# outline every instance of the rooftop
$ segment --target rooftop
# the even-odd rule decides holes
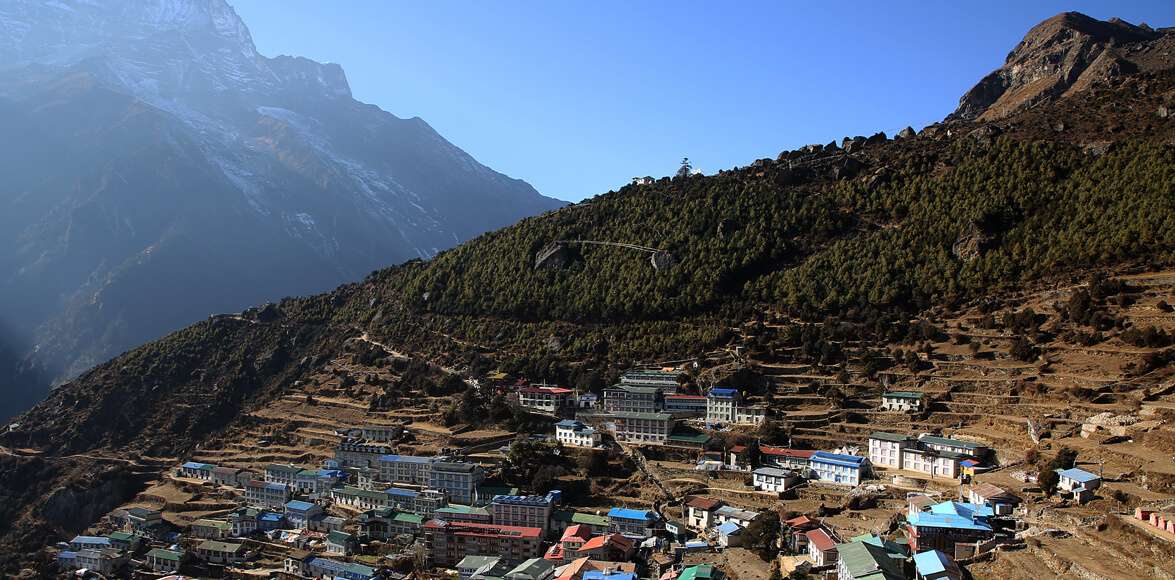
[[[298,500],[291,500],[285,504],[286,510],[289,511],[307,511],[315,507],[316,504],[309,502]]]
[[[753,473],[757,475],[761,475],[775,477],[791,477],[796,476],[795,472],[790,470],[768,467],[760,467],[762,468],[755,469]]]
[[[613,413],[613,417],[620,419],[641,419],[652,420],[667,421],[672,419],[672,415],[668,413],[658,413],[622,412]]]
[[[1099,476],[1084,470],[1076,468],[1069,468],[1071,469],[1057,470],[1059,476],[1071,479],[1080,483],[1086,483],[1101,479]]]
[[[826,551],[835,550],[837,547],[836,543],[824,529],[817,528],[817,529],[808,530],[805,534],[811,544],[815,545],[820,551]]]
[[[957,447],[973,451],[985,446],[979,443],[930,435],[923,435],[919,440],[924,443],[930,445],[939,445]]]
[[[731,388],[712,388],[709,392],[708,396],[714,398],[732,398],[738,395],[738,390]]]
[[[898,559],[899,554],[892,553],[884,547],[871,543],[856,541],[838,546],[838,552],[840,561],[849,572],[853,578],[865,578],[891,580],[904,580],[905,576],[901,560]]]
[[[888,398],[915,399],[920,399],[925,395],[921,392],[909,391],[892,391],[883,393],[883,397]]]
[[[642,510],[614,507],[608,513],[608,517],[613,518],[640,520],[646,520],[653,521],[659,519],[658,513],[647,510]]]
[[[873,439],[892,442],[912,442],[917,440],[913,436],[878,431],[870,434],[869,439]]]
[[[783,457],[789,457],[801,459],[808,459],[816,452],[813,450],[804,450],[778,447],[760,446],[760,453],[764,455]]]
[[[959,577],[959,569],[957,564],[944,553],[938,550],[931,550],[916,554],[913,559],[917,571],[919,575],[926,577],[947,572],[951,572],[953,577]]]
[[[842,454],[833,453],[822,451],[817,451],[811,455],[811,461],[853,467],[860,467],[866,461],[865,457]]]

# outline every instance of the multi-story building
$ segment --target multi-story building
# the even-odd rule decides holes
[[[664,403],[663,395],[661,389],[657,387],[652,387],[617,385],[603,389],[603,409],[609,413],[652,413],[661,411]]]
[[[902,462],[901,469],[925,474],[931,477],[953,479],[958,478],[960,474],[960,462],[968,457],[957,452],[930,449],[932,448],[912,447],[902,450]]]
[[[450,505],[437,509],[433,515],[437,519],[454,522],[491,523],[494,521],[493,514],[488,508],[455,504]]]
[[[370,467],[377,464],[381,456],[389,455],[395,451],[389,446],[366,442],[362,440],[347,439],[342,441],[337,445],[334,458],[340,467]]]
[[[806,477],[811,472],[811,456],[816,452],[812,450],[806,450],[760,445],[760,460],[762,465],[772,467],[794,470]]]
[[[620,383],[627,386],[648,387],[653,387],[658,388],[667,395],[676,393],[679,385],[679,373],[671,371],[655,370],[630,370],[622,375],[620,379]]]
[[[154,572],[166,574],[173,574],[178,571],[183,554],[181,552],[169,550],[161,548],[154,548],[147,552],[145,559],[147,564]]]
[[[947,451],[957,453],[968,456],[980,458],[988,452],[988,448],[984,445],[979,443],[930,435],[921,435],[919,439],[920,444],[927,448],[939,451]]]
[[[556,439],[565,446],[574,447],[594,448],[600,445],[602,440],[601,434],[595,429],[586,425],[580,421],[570,420],[563,420],[555,423],[555,429]]]
[[[312,495],[323,495],[340,482],[347,479],[347,472],[341,470],[327,469],[308,469],[299,471],[296,476],[294,487],[301,493]]]
[[[219,485],[231,486],[235,487],[239,485],[240,481],[238,476],[242,470],[234,467],[221,466],[213,469],[212,474],[211,481]]]
[[[372,510],[390,507],[391,499],[388,494],[382,491],[367,490],[352,486],[339,486],[330,491],[331,498],[337,504],[363,510]]]
[[[127,528],[136,533],[144,535],[151,535],[154,530],[162,524],[162,515],[160,511],[141,507],[133,507],[126,510],[125,523]]]
[[[212,480],[212,473],[216,466],[212,464],[197,462],[186,462],[180,466],[177,472],[178,476],[191,479],[197,479],[207,481]]]
[[[394,441],[405,431],[401,425],[373,425],[365,425],[359,428],[360,437],[368,441],[381,442],[389,442]]]
[[[232,543],[215,540],[207,540],[197,546],[194,551],[197,556],[208,563],[217,564],[239,564],[245,561],[246,549],[243,544]]]
[[[608,513],[610,532],[636,538],[645,538],[657,535],[658,530],[663,529],[663,519],[654,511],[623,508],[616,507],[611,509]]]
[[[920,392],[908,391],[891,391],[883,394],[881,398],[881,409],[886,411],[917,412],[923,409],[924,394]]]
[[[750,524],[764,515],[760,512],[743,509],[728,505],[721,505],[714,512],[714,522],[716,526],[729,522],[733,522],[744,528],[750,526]]]
[[[916,553],[936,548],[954,557],[957,544],[975,544],[991,538],[994,532],[989,520],[994,513],[989,506],[961,502],[950,501],[932,505],[922,511],[913,511],[907,514],[906,534],[912,552]]]
[[[223,539],[229,537],[232,531],[232,527],[231,523],[227,521],[204,518],[200,518],[193,521],[190,527],[190,533],[193,537],[203,539]]]
[[[699,395],[672,394],[664,396],[664,411],[672,414],[676,416],[705,416],[707,407],[707,397]]]
[[[525,496],[513,495],[498,495],[493,498],[490,507],[492,515],[492,521],[496,524],[515,527],[521,527],[540,528],[545,538],[550,525],[550,518],[553,507],[559,503],[562,493],[556,490],[551,492],[544,496],[532,495]]]
[[[728,424],[736,422],[736,408],[741,400],[739,390],[730,388],[711,388],[707,395],[706,422],[712,424],[724,423]]]
[[[858,456],[817,451],[810,458],[811,471],[815,473],[817,480],[829,483],[856,486],[869,474],[869,462],[868,458]]]
[[[78,569],[86,569],[106,575],[112,575],[126,565],[129,559],[123,551],[111,548],[103,548],[101,549],[84,549],[77,552],[74,559],[74,567]]]
[[[447,505],[447,501],[445,493],[437,490],[427,489],[419,491],[394,487],[383,490],[388,499],[388,506],[399,510],[416,514],[428,518],[432,518],[437,510]]]
[[[285,503],[285,517],[288,523],[295,528],[308,528],[310,520],[322,516],[323,512],[322,507],[314,503],[297,500],[293,500]]]
[[[258,529],[258,523],[259,511],[253,508],[241,508],[228,515],[228,521],[231,527],[231,535],[235,537],[241,537],[249,535]]]
[[[613,414],[612,421],[615,428],[615,435],[617,439],[627,442],[638,443],[663,444],[672,431],[673,425],[673,417],[668,413],[617,412]]]
[[[552,387],[523,387],[518,390],[519,402],[521,406],[557,415],[568,409],[575,408],[575,391],[571,389]]]
[[[305,559],[301,565],[300,575],[313,578],[341,578],[345,580],[372,580],[377,572],[374,568],[360,564],[340,561],[322,557],[311,556]]]
[[[742,425],[760,425],[766,421],[767,415],[767,407],[764,405],[745,405],[740,403],[735,409],[735,418],[734,423]]]
[[[464,462],[439,461],[432,464],[429,474],[429,480],[428,487],[443,492],[450,501],[463,504],[473,504],[477,497],[476,490],[485,477],[484,470],[476,464]]]
[[[502,526],[495,524],[483,524],[464,522],[450,522],[434,519],[424,523],[425,548],[429,565],[441,567],[452,567],[467,556],[474,555],[484,556],[489,555],[499,556],[506,560],[520,562],[527,559],[542,556],[542,530],[538,528]]]
[[[281,483],[271,483],[255,480],[251,480],[245,484],[245,498],[248,505],[263,508],[282,508],[289,498],[289,491],[286,485]]]
[[[917,441],[914,437],[910,436],[884,432],[874,432],[868,438],[868,458],[873,465],[886,468],[901,469],[903,460],[902,453],[904,449],[917,447]]]
[[[958,442],[941,438],[931,438],[916,439],[910,436],[881,432],[875,432],[869,436],[869,459],[873,465],[887,468],[907,470],[941,478],[957,478],[960,474],[960,463],[969,456],[951,450],[959,447]],[[936,440],[936,445],[929,445],[927,439]],[[943,444],[942,441],[950,441],[950,444]]]
[[[798,474],[793,471],[778,468],[766,467],[761,467],[753,471],[753,483],[756,489],[767,492],[779,493],[787,491],[799,484],[803,479]]]
[[[687,518],[686,525],[694,530],[703,531],[708,529],[716,525],[716,511],[723,506],[723,502],[717,499],[698,496],[694,496],[687,499],[685,505]]]
[[[264,481],[268,483],[277,483],[282,484],[291,489],[296,487],[298,474],[302,471],[302,468],[291,464],[271,464],[266,466],[264,476]]]
[[[387,454],[379,457],[377,461],[381,481],[423,486],[428,484],[432,465],[438,458]]]

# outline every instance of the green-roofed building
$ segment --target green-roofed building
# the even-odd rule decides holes
[[[492,513],[487,508],[455,504],[451,504],[445,507],[439,508],[435,511],[434,518],[446,521],[459,522],[492,523]]]
[[[154,548],[145,555],[145,560],[147,564],[153,571],[161,573],[173,573],[178,572],[182,558],[182,553],[177,551],[168,550],[160,548]]]
[[[141,537],[131,532],[117,531],[109,534],[107,537],[110,541],[111,547],[117,549],[127,551],[132,551],[137,548],[141,541]]]
[[[575,525],[584,525],[588,527],[595,533],[605,533],[609,528],[609,520],[607,516],[572,511],[565,509],[556,509],[551,512],[551,525],[554,535],[559,536],[569,527]]]
[[[890,542],[885,542],[878,537],[867,533],[861,539],[837,546],[838,559],[837,564],[838,577],[842,579],[863,580],[903,580],[907,577],[905,573],[905,554],[897,550],[896,546]]]
[[[721,570],[709,564],[702,564],[689,567],[684,569],[678,577],[678,580],[723,580],[726,576]]]

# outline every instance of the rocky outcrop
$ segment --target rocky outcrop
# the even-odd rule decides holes
[[[1048,19],[1034,27],[1008,56],[1003,66],[986,76],[961,98],[959,106],[948,120],[990,120],[999,119],[1049,100],[1058,99],[1139,70],[1159,68],[1170,65],[1167,59],[1142,58],[1154,42],[1174,35],[1167,31],[1156,31],[1145,25],[1134,25],[1116,18],[1108,21],[1101,21],[1076,12],[1066,12]]]

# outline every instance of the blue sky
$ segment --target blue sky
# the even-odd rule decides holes
[[[574,201],[620,187],[635,175],[670,175],[684,155],[707,174],[803,145],[883,130],[891,135],[908,124],[919,128],[951,113],[961,95],[1002,60],[1032,25],[1060,11],[1075,10],[1100,18],[1118,17],[1159,27],[1175,25],[1175,1],[1147,1],[840,2],[542,1],[228,0],[248,24],[263,55],[291,54],[343,65],[356,98],[403,117],[420,116],[451,141],[497,171],[529,181],[543,194]]]

